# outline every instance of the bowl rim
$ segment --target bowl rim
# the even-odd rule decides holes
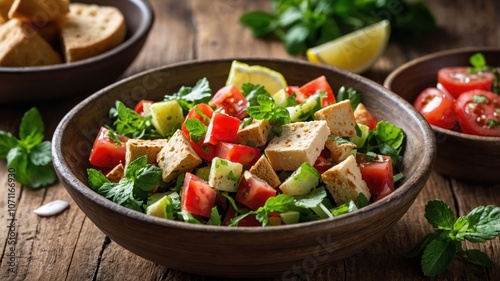
[[[500,56],[500,47],[486,46],[481,47],[465,47],[441,51],[432,53],[419,57],[413,59],[401,65],[395,69],[388,75],[384,81],[383,86],[393,92],[391,88],[393,81],[403,72],[417,65],[427,63],[435,59],[448,56],[460,55],[465,53],[484,52],[486,51],[491,52],[498,52]],[[489,143],[493,141],[498,141],[500,137],[474,135],[446,129],[435,126],[430,124],[433,130],[440,134],[449,135],[454,137],[461,138],[467,141],[474,142]]]
[[[111,57],[119,54],[134,45],[145,35],[146,35],[153,25],[155,16],[154,11],[148,0],[125,0],[135,5],[144,17],[137,29],[137,31],[119,45],[103,53],[89,58],[74,62],[40,66],[14,67],[4,67],[0,66],[0,74],[25,73],[35,73],[47,71],[62,71],[83,66],[87,66],[106,59],[107,57]],[[112,6],[116,6],[115,2]],[[127,15],[123,16],[127,18]]]
[[[425,147],[423,159],[423,164],[428,164],[426,168],[418,167],[415,173],[405,176],[405,182],[396,189],[391,195],[351,213],[344,214],[341,216],[308,222],[270,227],[231,227],[204,225],[199,225],[183,222],[153,217],[127,208],[117,204],[93,191],[86,182],[80,181],[70,170],[61,152],[61,143],[65,130],[75,114],[83,108],[98,99],[112,89],[139,77],[162,70],[174,69],[181,66],[214,63],[229,63],[233,60],[259,62],[289,63],[310,66],[314,64],[302,60],[261,57],[233,57],[229,58],[223,58],[200,60],[191,60],[160,66],[134,74],[116,82],[96,92],[79,103],[64,116],[55,130],[52,140],[53,162],[55,170],[66,187],[74,190],[102,207],[135,220],[161,227],[170,227],[182,230],[204,232],[209,231],[213,234],[231,233],[236,234],[257,234],[281,232],[286,232],[297,229],[309,227],[328,227],[333,223],[337,227],[354,223],[362,218],[370,217],[376,215],[378,211],[411,197],[416,198],[425,183],[420,183],[422,178],[429,178],[436,155],[436,142],[431,128],[420,114],[405,100],[381,85],[367,78],[332,66],[320,65],[314,65],[328,71],[332,71],[345,76],[355,81],[363,83],[377,91],[387,93],[387,98],[403,105],[408,113],[418,120],[417,127],[423,132]],[[416,184],[420,184],[420,188],[411,188]]]

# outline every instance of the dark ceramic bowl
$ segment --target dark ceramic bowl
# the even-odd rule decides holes
[[[399,220],[412,204],[430,175],[435,153],[434,135],[430,127],[409,103],[381,86],[360,76],[329,67],[310,64],[306,62],[274,59],[237,59],[250,64],[265,66],[281,72],[291,85],[301,85],[324,74],[335,90],[342,86],[353,87],[361,93],[365,105],[378,119],[392,121],[406,132],[406,149],[402,163],[402,171],[405,176],[391,195],[356,212],[329,219],[305,223],[264,228],[258,227],[223,227],[200,225],[156,218],[122,207],[95,193],[87,184],[86,168],[90,167],[88,156],[99,127],[107,122],[108,111],[118,99],[131,106],[142,99],[161,100],[166,93],[177,92],[181,86],[192,85],[205,76],[214,90],[224,86],[231,65],[232,59],[207,61],[196,61],[161,67],[129,77],[102,90],[84,100],[66,115],[58,126],[53,139],[54,166],[62,182],[74,200],[89,218],[109,237],[123,247],[136,254],[154,262],[175,269],[198,274],[229,277],[286,276],[292,274],[293,267],[306,272],[359,252],[377,240]]]
[[[147,0],[74,0],[78,2],[106,6],[113,6],[117,8],[124,14],[127,30],[126,39],[122,44],[108,51],[97,56],[76,62],[45,66],[31,67],[0,67],[0,103],[13,102],[35,101],[84,95],[89,95],[102,88],[116,81],[134,60],[142,48],[154,21],[154,11]]]
[[[500,138],[476,136],[432,126],[436,136],[437,146],[437,156],[435,166],[435,170],[442,174],[461,180],[482,184],[489,184],[500,183]],[[488,65],[500,66],[500,48],[482,47],[484,48],[469,48],[452,50],[431,54],[408,62],[394,70],[386,79],[384,83],[385,87],[412,103],[418,95],[427,87],[434,87],[437,83],[437,71],[443,67],[470,66],[469,59],[471,55],[480,52],[485,56]]]

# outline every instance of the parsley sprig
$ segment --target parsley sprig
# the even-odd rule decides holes
[[[50,185],[56,182],[57,178],[53,169],[52,162],[51,145],[50,141],[44,141],[44,124],[41,116],[39,112],[36,108],[32,108],[24,114],[19,127],[19,139],[8,132],[0,131],[0,159],[7,160],[7,167],[15,171],[15,180],[19,183],[33,189]]]
[[[114,132],[121,135],[136,139],[149,139],[160,138],[161,136],[152,124],[151,119],[151,115],[142,116],[136,112],[132,109],[128,107],[120,101],[116,101],[115,107],[111,108],[109,114],[110,118],[114,120]]]
[[[257,95],[257,101],[258,105],[249,106],[247,109],[249,116],[255,119],[260,120],[268,120],[272,126],[272,130],[271,130],[274,135],[281,135],[283,129],[282,126],[291,122],[289,113],[287,109],[281,106],[276,105],[276,104],[272,97],[265,95]]]
[[[94,191],[118,204],[134,210],[142,212],[142,206],[146,199],[150,191],[151,191],[160,184],[162,174],[162,170],[158,167],[147,163],[147,156],[141,156],[129,164],[125,169],[125,177],[117,183],[112,183],[103,175],[101,171],[91,168],[87,169],[88,178],[89,184]]]
[[[185,115],[195,104],[202,103],[208,103],[212,96],[212,92],[207,78],[203,78],[198,81],[194,87],[182,86],[177,93],[174,93],[170,95],[165,95],[164,101],[168,101],[175,100],[179,103],[183,110]]]
[[[465,240],[476,243],[494,239],[500,235],[500,207],[492,206],[480,206],[474,209],[467,215],[457,218],[449,206],[441,200],[430,200],[425,207],[425,216],[429,223],[437,229],[436,231],[428,234],[422,239],[422,241],[406,254],[406,258],[411,258],[421,256],[421,264],[424,275],[430,277],[435,276],[444,271],[452,261],[457,254],[464,256],[472,262],[482,266],[492,267],[493,263],[485,253],[475,249],[463,250],[461,242]]]
[[[483,54],[481,53],[476,53],[470,57],[469,62],[473,66],[469,68],[469,72],[472,73],[476,73],[486,71],[492,72],[494,76],[494,79],[492,87],[492,91],[498,94],[500,94],[500,72],[499,72],[497,67],[488,66],[485,58]]]

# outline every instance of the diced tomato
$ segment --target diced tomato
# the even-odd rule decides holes
[[[194,107],[190,109],[181,127],[182,131],[188,136],[190,136],[189,132],[185,126],[185,122],[190,119],[195,118],[201,121],[204,125],[208,126],[209,123],[214,111],[213,110],[209,105],[204,103],[201,103],[194,106]]]
[[[239,202],[248,207],[255,210],[264,205],[267,200],[271,197],[276,196],[277,191],[273,188],[266,182],[260,179],[249,172],[245,171],[241,180],[235,199]]]
[[[322,99],[322,105],[323,107],[327,106],[336,102],[336,100],[331,87],[326,79],[327,78],[323,75],[311,81],[300,87],[298,91],[306,97],[308,97],[316,93],[321,91],[325,91],[328,95]]]
[[[220,141],[233,143],[236,142],[236,138],[239,127],[241,122],[239,119],[220,112],[214,112],[211,120],[208,126],[206,135],[203,143],[207,143],[215,145]]]
[[[455,67],[451,68],[444,68],[438,71],[438,82],[456,99],[463,93],[468,91],[477,89],[490,91],[492,87],[494,76],[491,72],[485,72],[471,73],[467,67]]]
[[[287,95],[291,96],[294,95],[296,96],[294,98],[296,102],[300,104],[304,102],[307,98],[304,94],[300,92],[299,87],[295,86],[288,86],[285,91]]]
[[[139,115],[144,116],[144,104],[152,104],[153,102],[154,101],[146,100],[140,100],[136,105],[134,109],[136,113],[141,114]]]
[[[331,155],[331,151],[325,148],[321,152],[313,166],[317,171],[321,174],[328,170],[331,166],[332,168],[333,163],[330,157]]]
[[[236,162],[241,164],[247,168],[251,167],[261,156],[260,149],[244,145],[224,142],[219,142],[216,147],[215,156],[228,160],[232,162]]]
[[[392,161],[391,157],[383,155],[379,155],[371,161],[370,157],[365,154],[361,153],[357,153],[356,159],[362,175],[362,179],[366,182],[372,196],[374,196],[376,201],[380,200],[394,191],[394,181],[393,174]]]
[[[488,91],[480,90],[474,90],[463,93],[456,101],[454,109],[457,115],[461,130],[465,133],[483,136],[493,136],[500,137],[500,95]]]
[[[190,139],[190,143],[192,147],[200,158],[201,158],[207,162],[211,162],[215,156],[216,146],[211,144],[204,144],[202,140],[196,143],[191,140]]]
[[[107,168],[111,169],[121,163],[124,164],[125,162],[126,143],[128,139],[127,137],[115,134],[118,139],[119,139],[120,143],[116,142],[109,137],[109,130],[104,127],[101,127],[98,133],[94,142],[93,147],[90,154],[89,160],[92,165],[101,168]]]
[[[414,107],[419,111],[430,124],[443,128],[448,129],[452,129],[456,124],[458,120],[457,116],[453,108],[454,100],[452,96],[448,93],[440,90],[436,88],[427,88],[417,97],[414,103]]]
[[[262,223],[260,222],[256,219],[256,215],[252,214],[251,214],[242,219],[238,222],[238,226],[244,226],[249,227],[262,226]],[[234,208],[231,204],[227,211],[221,224],[224,225],[228,226],[231,222],[231,220],[235,217],[236,213]]]
[[[182,188],[181,199],[181,210],[186,211],[190,213],[195,215],[199,215],[205,217],[210,217],[211,210],[215,205],[216,195],[216,191],[208,185],[209,184],[200,178],[188,172],[185,176],[184,183]]]
[[[223,112],[229,115],[237,118],[242,119],[248,115],[246,111],[248,106],[248,102],[238,88],[231,84],[219,89],[210,101],[209,104],[217,107],[223,109]]]

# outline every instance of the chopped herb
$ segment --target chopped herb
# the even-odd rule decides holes
[[[281,106],[276,105],[272,97],[264,95],[258,95],[257,100],[259,105],[251,106],[247,107],[247,113],[253,118],[259,120],[268,120],[272,126],[272,132],[276,135],[281,135],[282,131],[282,126],[291,122],[289,113],[287,109]]]
[[[204,124],[199,120],[195,118],[191,118],[191,119],[186,120],[184,124],[189,132],[190,137],[192,141],[197,142],[204,138],[206,134],[207,130],[207,126]]]
[[[271,96],[267,90],[261,85],[256,85],[249,83],[244,83],[242,86],[242,93],[245,97],[247,100],[250,106],[259,104],[257,98],[259,95],[263,95],[271,97]]]
[[[182,86],[177,93],[174,93],[170,95],[166,95],[164,98],[164,101],[177,100],[181,106],[185,114],[187,114],[189,110],[197,103],[206,103],[210,100],[212,92],[207,78],[203,78],[198,81],[194,87]]]
[[[114,128],[114,132],[120,135],[126,136],[130,138],[139,139],[150,139],[159,138],[160,135],[152,124],[151,119],[152,119],[151,115],[146,116],[142,116],[133,110],[134,109],[129,108],[119,101],[115,102],[115,107],[111,108],[109,114],[110,118],[115,120],[113,124],[115,129]]]
[[[489,103],[489,99],[482,95],[474,95],[472,99],[472,102],[478,104],[484,103],[487,104]]]
[[[354,110],[358,105],[361,101],[361,96],[357,91],[350,87],[351,88],[346,89],[346,88],[342,86],[338,91],[336,100],[339,102],[345,100],[349,100],[351,104],[352,109]]]

